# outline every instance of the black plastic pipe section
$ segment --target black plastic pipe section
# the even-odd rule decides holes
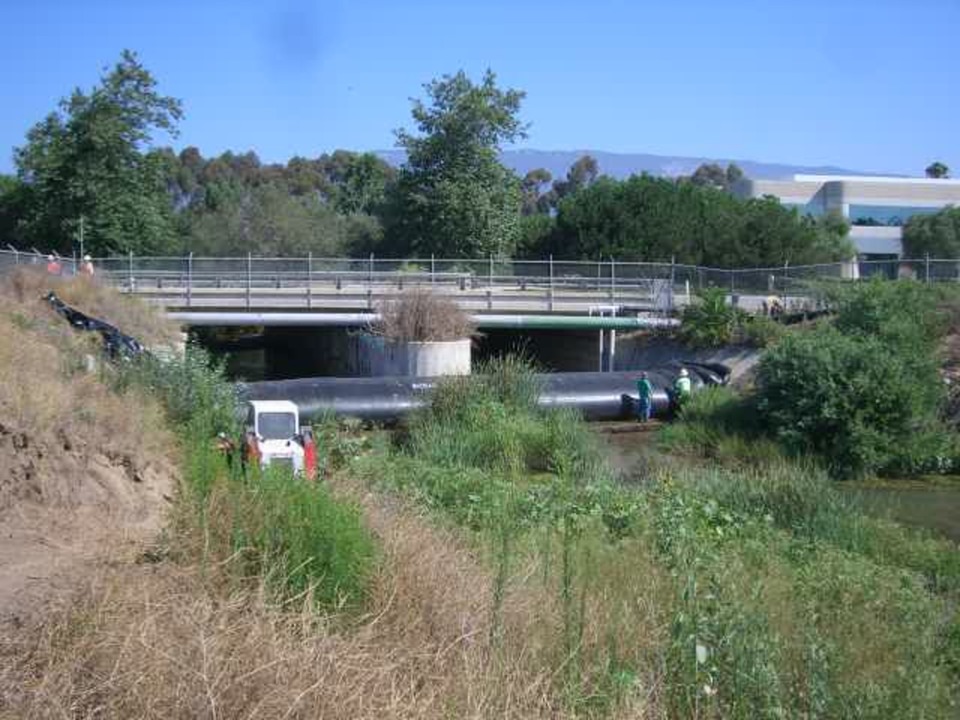
[[[277,381],[254,382],[241,386],[241,396],[251,400],[291,400],[298,406],[302,420],[314,421],[328,414],[381,422],[394,421],[424,405],[439,378],[385,377],[381,378],[311,378]],[[635,415],[636,383],[639,375],[638,371],[609,373],[583,372],[541,374],[537,376],[544,387],[539,400],[542,406],[577,409],[587,420],[610,420],[631,418]],[[647,370],[648,378],[653,386],[653,416],[667,416],[670,411],[670,400],[667,393],[677,375],[678,367]],[[721,365],[684,364],[689,371],[694,391],[708,385],[718,385],[726,382],[730,370]]]

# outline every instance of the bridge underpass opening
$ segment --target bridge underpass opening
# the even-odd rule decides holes
[[[189,328],[190,339],[206,349],[215,359],[225,359],[227,376],[236,380],[276,380],[309,377],[358,377],[357,344],[351,341],[351,335],[361,333],[358,329],[342,327],[322,327],[206,326]],[[595,372],[599,369],[600,331],[589,329],[511,329],[482,329],[472,340],[472,363],[511,354],[522,354],[546,372]],[[625,370],[634,369],[634,356],[638,338],[650,338],[651,331],[617,332],[615,368]],[[604,345],[605,354],[610,352],[608,338]]]

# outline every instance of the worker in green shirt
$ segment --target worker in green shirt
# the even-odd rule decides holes
[[[645,371],[641,373],[640,377],[637,381],[638,399],[637,414],[639,422],[646,422],[650,420],[652,412],[652,385],[649,380]]]
[[[678,376],[675,380],[673,386],[673,398],[676,410],[681,411],[683,407],[689,399],[692,391],[692,387],[687,368],[681,367]]]

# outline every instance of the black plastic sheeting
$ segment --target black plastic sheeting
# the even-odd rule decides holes
[[[44,299],[51,305],[56,312],[67,320],[75,329],[100,333],[102,341],[104,353],[112,359],[131,359],[147,354],[146,350],[138,340],[119,331],[116,327],[96,318],[90,316],[66,304],[51,291]]]
[[[290,400],[298,406],[302,420],[313,421],[331,413],[337,416],[380,422],[394,421],[426,404],[429,394],[440,378],[385,377],[381,378],[313,378],[249,383],[241,386],[241,396],[250,400]],[[540,399],[541,406],[575,408],[587,420],[610,420],[632,418],[635,414],[639,371],[606,373],[588,372],[551,373],[538,375],[543,387]],[[666,389],[671,388],[680,366],[679,362],[675,367],[647,369],[648,378],[653,386],[653,415],[659,417],[669,416],[672,406]],[[694,391],[708,385],[725,384],[730,372],[724,365],[684,364],[689,371]]]

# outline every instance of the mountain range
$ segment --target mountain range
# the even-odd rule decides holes
[[[807,166],[734,159],[660,155],[641,153],[616,153],[592,150],[554,151],[529,149],[503,151],[501,161],[521,176],[536,168],[545,168],[556,178],[564,178],[568,169],[580,156],[589,154],[597,160],[601,173],[620,179],[645,172],[657,176],[673,177],[692,174],[702,163],[717,163],[724,166],[732,162],[737,164],[748,177],[756,179],[790,179],[796,173],[844,175],[878,175],[874,173],[829,166]],[[403,149],[374,151],[377,155],[392,165],[399,166],[406,159]]]

